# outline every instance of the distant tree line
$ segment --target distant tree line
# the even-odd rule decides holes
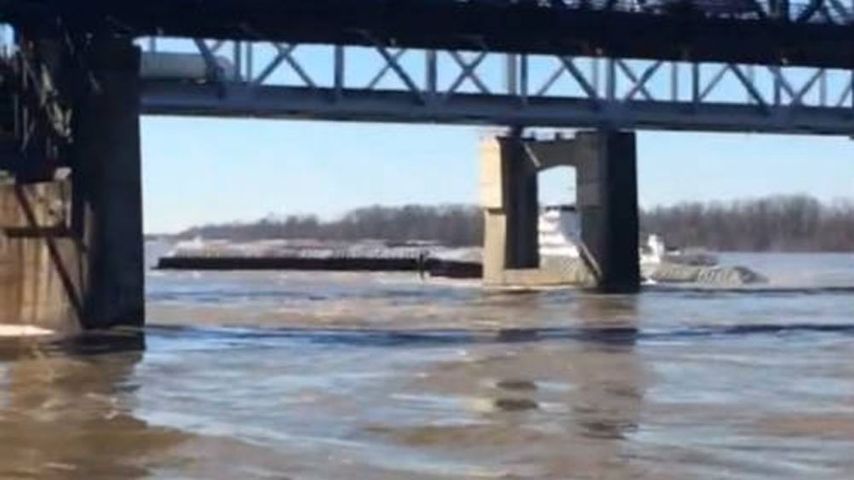
[[[728,202],[686,203],[665,207],[658,207],[641,212],[641,232],[661,234],[669,245],[685,247],[697,246],[722,251],[854,251],[854,200],[843,200],[824,204],[809,196],[774,196],[763,198]],[[300,215],[278,218],[270,217],[251,223],[234,223],[196,227],[183,232],[180,236],[186,238],[198,236],[241,241],[276,238],[290,239],[311,238],[330,240],[379,239],[394,242],[413,240],[435,241],[450,246],[481,245],[483,236],[483,218],[479,207],[463,205],[429,206],[411,205],[400,207],[383,207],[377,206],[355,209],[334,221],[322,221],[312,215]]]
[[[314,238],[328,240],[351,240],[378,239],[394,242],[413,240],[435,241],[450,246],[464,246],[480,244],[483,236],[483,219],[481,211],[477,207],[464,205],[425,206],[410,205],[401,207],[388,207],[376,206],[354,209],[335,221],[322,221],[313,215],[297,215],[280,218],[270,217],[251,223],[236,223],[195,227],[183,232],[180,236],[242,240],[267,239],[271,238],[294,239]]]
[[[669,244],[680,246],[700,246],[719,251],[854,251],[854,200],[842,200],[823,204],[814,198],[802,195],[792,195],[726,202],[696,203],[684,203],[669,207],[659,207],[644,212],[641,218],[642,231],[662,234]]]

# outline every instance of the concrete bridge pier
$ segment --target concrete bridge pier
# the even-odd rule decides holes
[[[484,280],[489,284],[506,284],[505,275],[508,270],[537,269],[540,263],[537,238],[538,202],[537,170],[527,157],[524,143],[517,135],[487,140],[481,146],[481,202],[485,210]]]
[[[580,214],[582,239],[597,275],[598,289],[605,293],[633,293],[640,289],[638,196],[636,161],[636,137],[634,132],[579,132],[575,140],[580,148],[576,155],[577,202]]]
[[[144,270],[141,188],[139,53],[129,39],[95,38],[75,46],[76,58],[71,58],[56,40],[41,39],[39,47],[44,68],[51,72],[58,93],[67,100],[72,109],[72,144],[61,152],[62,159],[71,170],[71,177],[54,175],[52,164],[44,163],[52,172],[33,184],[31,178],[16,171],[15,179],[0,181],[0,324],[27,325],[45,328],[64,334],[86,329],[102,329],[119,326],[141,326],[144,321]],[[26,161],[39,162],[39,157],[28,157]]]
[[[581,224],[581,244],[585,263],[592,274],[592,283],[602,293],[629,293],[638,291],[640,283],[638,240],[639,231],[638,218],[635,134],[630,132],[600,131],[579,132],[573,139],[537,140],[514,135],[485,140],[481,148],[481,202],[485,212],[484,283],[488,286],[520,285],[525,286],[568,284],[587,280],[574,273],[557,272],[541,267],[538,240],[538,220],[539,214],[537,176],[539,172],[558,166],[568,166],[576,168],[577,203]]]
[[[71,156],[73,200],[72,217],[72,230],[85,252],[87,268],[83,278],[81,327],[88,329],[121,326],[141,326],[144,322],[144,271],[140,127],[140,51],[129,38],[96,38],[83,48],[77,81],[73,129],[74,145]]]

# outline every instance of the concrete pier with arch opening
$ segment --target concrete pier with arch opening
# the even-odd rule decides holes
[[[546,140],[528,139],[516,134],[484,140],[481,149],[481,202],[485,216],[484,265],[484,283],[489,286],[536,286],[574,283],[579,281],[541,267],[537,230],[540,208],[538,204],[538,173],[555,167],[568,166],[576,169],[577,206],[581,222],[581,256],[592,276],[593,286],[605,293],[629,293],[638,291],[640,285],[636,156],[636,141],[634,132],[606,131],[580,131],[573,138]]]

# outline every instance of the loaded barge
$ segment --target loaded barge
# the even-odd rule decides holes
[[[476,249],[450,249],[428,242],[410,242],[399,244],[378,241],[348,242],[325,242],[310,240],[289,240],[237,243],[196,239],[191,241],[179,242],[171,253],[159,259],[157,268],[165,270],[198,270],[202,271],[221,270],[231,271],[264,270],[405,272],[416,272],[426,275],[454,278],[480,278],[482,274],[482,265]]]
[[[244,270],[362,271],[373,272],[416,272],[423,276],[469,279],[480,279],[483,275],[481,248],[449,248],[433,242],[419,241],[396,243],[373,240],[354,242],[307,240],[273,240],[239,243],[220,240],[197,240],[178,242],[172,252],[160,259],[157,268],[167,270]],[[746,268],[718,266],[717,257],[702,250],[684,251],[668,249],[658,235],[650,235],[643,243],[640,253],[641,270],[644,280],[649,283],[695,283],[730,286],[765,282],[764,277]],[[540,216],[538,224],[541,265],[559,283],[582,285],[593,283],[593,274],[583,260],[580,227],[576,210],[571,206],[545,207]]]

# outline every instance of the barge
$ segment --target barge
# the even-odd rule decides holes
[[[270,240],[242,243],[198,238],[190,241],[178,242],[172,252],[160,258],[156,268],[166,270],[237,271],[264,270],[340,271],[353,272],[416,272],[422,276],[462,279],[478,279],[483,277],[482,254],[480,248],[449,248],[433,242],[417,241],[394,243],[375,240],[352,242],[309,240]],[[702,250],[679,250],[667,248],[659,236],[650,234],[643,243],[639,254],[642,276],[647,283],[700,283],[730,286],[764,282],[762,276],[746,268],[719,266],[717,257]],[[542,268],[553,271],[555,278],[569,284],[586,284],[592,282],[592,274],[583,259],[579,217],[573,206],[544,207],[538,222],[539,251]]]

